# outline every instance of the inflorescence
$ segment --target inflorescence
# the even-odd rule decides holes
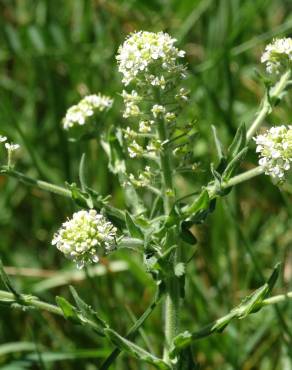
[[[85,211],[84,209],[73,214],[73,217],[62,224],[62,226],[54,236],[51,244],[54,245],[68,258],[74,261],[79,269],[88,264],[99,261],[100,256],[108,253],[116,248],[116,236],[117,230],[103,215],[99,214],[94,210]]]
[[[285,174],[290,168],[292,160],[292,126],[281,125],[277,127],[273,127],[264,134],[260,134],[254,139],[257,145],[256,150],[259,154],[259,164],[264,170],[266,175],[270,175],[271,177],[275,179],[279,182],[283,182],[285,179]]]
[[[131,34],[119,48],[117,58],[119,66],[119,70],[123,75],[123,82],[126,86],[133,82],[140,84],[145,84],[155,86],[159,86],[164,89],[169,79],[173,79],[176,75],[185,76],[185,67],[177,61],[184,56],[185,52],[174,47],[176,40],[166,33],[162,32],[157,33],[144,31],[140,31]]]
[[[126,88],[130,85],[130,91],[123,90],[122,95],[125,106],[123,117],[129,119],[134,118],[134,122],[124,130],[124,137],[127,143],[129,158],[144,157],[156,161],[166,143],[161,141],[158,132],[159,121],[166,125],[166,138],[170,138],[175,129],[178,115],[182,107],[188,100],[188,92],[185,88],[179,87],[180,83],[186,76],[186,68],[182,61],[186,53],[175,46],[176,40],[166,33],[162,32],[157,33],[144,31],[139,31],[131,34],[119,48],[117,56],[118,67],[123,76],[122,81]],[[146,182],[144,176],[140,174],[135,180],[132,173],[128,181],[133,184],[147,184],[151,181],[148,177]]]
[[[89,123],[91,118],[96,114],[108,110],[112,106],[113,100],[109,97],[99,94],[97,95],[89,95],[83,98],[78,104],[73,106],[69,108],[63,121],[63,128],[66,130],[82,126]]]
[[[276,39],[271,43],[267,45],[263,54],[261,58],[261,62],[266,64],[266,68],[268,73],[278,74],[292,67],[292,38],[283,38],[281,39]]]

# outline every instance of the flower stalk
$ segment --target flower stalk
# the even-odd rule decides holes
[[[274,105],[277,101],[277,100],[282,98],[282,96],[290,81],[291,74],[291,70],[287,70],[281,77],[279,81],[270,92],[270,96],[266,95],[262,102],[262,106],[255,119],[247,132],[247,142],[252,138],[256,131],[261,125],[266,117],[271,111],[271,105]]]

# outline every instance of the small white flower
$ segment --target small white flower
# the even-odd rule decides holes
[[[135,117],[139,115],[140,113],[140,111],[139,106],[131,102],[127,102],[125,108],[123,115],[124,118]]]
[[[161,106],[163,105],[157,105],[157,104],[153,106],[151,110],[151,113],[152,111],[154,117],[157,118],[160,114],[164,114],[166,111],[165,107]]]
[[[189,99],[189,92],[188,90],[184,88],[180,88],[178,93],[175,96],[176,99],[181,102],[187,102]]]
[[[125,131],[124,129],[124,135],[125,139],[132,139],[137,137],[137,133],[129,127],[127,127]]]
[[[20,147],[20,145],[19,144],[9,143],[5,143],[5,148],[11,153],[18,150]]]
[[[284,70],[284,69],[291,68],[292,56],[292,38],[283,38],[281,39],[276,39],[271,43],[267,45],[263,54],[261,58],[261,62],[266,64],[266,68],[268,73],[273,73],[277,74]]]
[[[151,152],[157,154],[161,151],[162,148],[162,144],[160,140],[158,139],[154,139],[150,141],[150,142],[146,147],[147,151],[151,153]]]
[[[140,145],[134,140],[128,147],[128,152],[130,157],[133,158],[137,157],[142,155],[144,151],[143,147]]]
[[[285,179],[285,172],[290,169],[290,164],[292,161],[292,126],[280,125],[282,126],[273,127],[264,134],[259,135],[254,139],[257,145],[256,152],[259,153],[259,165],[265,170],[265,174],[269,175],[281,182]]]
[[[0,143],[6,142],[7,141],[7,137],[3,136],[0,135]]]
[[[165,119],[167,122],[171,122],[175,120],[176,118],[176,117],[175,113],[169,112],[168,111],[165,115]]]
[[[66,130],[72,129],[71,128],[85,125],[90,117],[99,112],[102,112],[109,109],[112,106],[113,100],[109,97],[100,94],[96,95],[91,95],[87,96],[81,100],[78,104],[73,106],[69,108],[63,121],[63,128]]]
[[[150,133],[151,131],[151,125],[155,122],[151,120],[144,120],[139,122],[139,132],[142,133]]]
[[[93,210],[87,211],[83,210],[73,214],[72,218],[63,223],[62,226],[54,236],[52,242],[66,257],[74,261],[79,269],[88,264],[99,261],[100,256],[113,250],[116,248],[116,237],[117,229],[102,215]]]

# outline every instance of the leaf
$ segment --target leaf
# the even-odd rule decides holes
[[[79,179],[82,191],[85,191],[87,186],[86,187],[85,172],[85,163],[86,155],[84,152],[81,157],[81,158],[79,166]]]
[[[222,177],[220,173],[214,168],[214,164],[212,163],[211,162],[210,169],[214,179],[215,185],[215,186],[220,188],[221,186],[222,181]]]
[[[161,214],[160,212],[162,211],[163,207],[163,200],[161,196],[159,194],[155,199],[153,203],[152,208],[150,214],[150,219],[152,219],[156,216]]]
[[[218,137],[216,127],[213,125],[211,126],[214,140],[215,145],[217,152],[217,154],[220,162],[224,157],[222,147],[223,147],[221,142],[219,138]]]
[[[108,326],[107,325],[104,320],[103,320],[98,316],[97,312],[93,310],[91,306],[90,306],[80,298],[77,292],[74,288],[73,286],[69,286],[70,291],[74,299],[76,304],[82,315],[82,317],[79,316],[82,322],[86,323],[89,322],[94,325],[99,334],[103,334],[103,329]]]
[[[267,282],[265,284],[250,295],[243,299],[239,306],[233,309],[237,311],[237,317],[241,319],[245,317],[250,313],[255,313],[261,308],[261,304],[264,299],[269,295],[273,288],[278,278],[281,265],[279,262],[275,266],[271,275]]]
[[[77,183],[71,183],[73,184],[66,183],[66,185],[71,192],[71,195],[74,202],[78,205],[82,207],[86,206],[90,208],[93,208],[93,204],[92,199],[86,192],[84,192],[80,189],[78,187],[76,184]]]
[[[231,160],[224,171],[222,175],[223,181],[227,181],[237,170],[245,157],[248,150],[248,147],[245,147]]]
[[[130,236],[132,236],[134,238],[143,239],[143,234],[140,228],[136,225],[131,216],[128,211],[127,213],[126,211],[126,223]]]
[[[185,331],[181,333],[180,333],[174,338],[171,350],[170,352],[170,356],[172,359],[175,358],[178,349],[183,348],[190,344],[192,341],[192,335],[189,331]]]
[[[115,127],[111,127],[109,130],[107,137],[105,137],[100,141],[103,148],[107,156],[108,156],[109,162],[108,166],[110,171],[115,174],[121,173],[125,173],[125,162],[122,147],[118,136],[117,135],[117,131]]]
[[[230,323],[234,318],[242,319],[249,315],[249,314],[257,312],[262,306],[263,301],[272,290],[279,275],[280,265],[278,262],[274,268],[273,272],[268,280],[265,284],[250,295],[244,298],[240,304],[234,308],[226,315],[218,319],[214,322],[207,325],[198,331],[191,333],[187,331],[179,334],[173,339],[173,341],[170,353],[170,358],[175,358],[179,352],[184,348],[190,345],[193,341],[209,336],[214,333],[218,333],[223,331]]]
[[[232,159],[233,158],[245,147],[246,143],[246,128],[244,123],[242,123],[239,127],[231,144],[228,149],[228,157]]]
[[[14,295],[17,299],[21,300],[21,295],[16,289],[13,284],[10,280],[4,269],[4,268],[1,258],[0,260],[0,275],[4,285],[5,286],[7,290],[14,294]]]
[[[197,243],[197,239],[196,238],[189,229],[188,229],[186,224],[185,223],[181,223],[180,234],[181,237],[183,241],[191,245],[195,245]]]
[[[191,216],[196,214],[203,209],[205,209],[208,207],[210,199],[209,200],[209,196],[207,190],[203,190],[201,193],[195,200],[188,208],[186,212],[187,215]]]
[[[56,296],[56,302],[57,304],[61,309],[66,319],[75,323],[80,323],[80,321],[78,315],[77,315],[75,307],[70,304],[65,298],[58,296]]]
[[[176,204],[172,207],[172,208],[165,222],[165,226],[168,228],[169,228],[177,224],[181,217],[180,215],[180,211]]]
[[[164,370],[171,370],[171,367],[161,359],[153,355],[129,340],[119,335],[118,333],[111,329],[107,328],[104,332],[107,337],[120,349],[128,353],[128,354],[141,361],[144,361],[155,366],[159,369]]]

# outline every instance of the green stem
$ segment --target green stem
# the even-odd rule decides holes
[[[222,188],[228,188],[243,182],[248,180],[259,175],[264,173],[264,169],[260,166],[259,166],[240,174],[235,176],[231,178],[226,182],[222,184]]]
[[[160,292],[158,290],[156,294],[156,295],[151,303],[145,311],[129,330],[127,333],[126,338],[129,339],[133,339],[133,338],[147,318],[148,318],[156,307],[160,300],[161,296]],[[99,370],[107,370],[115,360],[121,352],[120,348],[115,348],[102,364]]]
[[[225,315],[219,318],[213,322],[205,326],[199,330],[194,332],[187,335],[184,340],[182,340],[180,344],[176,343],[176,349],[181,350],[187,347],[193,343],[191,342],[201,339],[205,338],[213,334],[222,332],[222,328],[226,328],[230,323],[234,319],[238,318],[236,308]],[[275,296],[265,299],[257,306],[257,311],[264,307],[269,306],[286,301],[288,299],[292,299],[292,292],[288,292],[288,293]],[[181,338],[186,334],[182,333]]]
[[[163,359],[168,363],[170,362],[169,353],[173,339],[178,334],[179,328],[179,319],[180,299],[179,282],[177,276],[173,276],[166,280],[166,294],[164,306],[164,318],[165,322],[164,326],[165,342]],[[162,150],[160,154],[160,162],[163,184],[163,191],[164,208],[166,216],[170,213],[174,198],[175,195],[172,178],[172,163],[171,165],[172,156],[171,152],[166,145]],[[164,120],[162,118],[157,121],[158,127],[158,133],[159,139],[162,143],[169,139]],[[177,247],[173,254],[173,271],[175,265],[180,259],[178,248]],[[170,230],[171,235],[170,239],[175,239],[174,230]]]
[[[55,305],[54,305],[41,301],[36,297],[34,297],[30,295],[21,294],[21,301],[19,302],[16,298],[14,294],[6,291],[0,290],[0,302],[6,303],[9,304],[18,303],[19,305],[20,306],[14,305],[14,307],[23,307],[21,306],[28,308],[32,307],[34,308],[43,310],[64,317],[63,313],[61,309]]]
[[[276,104],[278,99],[281,99],[282,95],[288,84],[292,72],[288,71],[282,75],[279,81],[270,92],[270,96],[265,96],[265,97],[262,102],[262,106],[260,110],[257,114],[256,118],[251,125],[248,131],[247,132],[247,140],[249,141],[252,137],[256,131],[261,125],[266,116],[271,112],[271,105],[275,105]]]
[[[19,172],[7,167],[2,167],[0,170],[0,174],[4,174],[13,177],[17,179],[24,184],[38,188],[47,192],[53,193],[67,198],[73,198],[70,190],[60,186],[44,181],[35,179],[25,175],[23,173]],[[112,216],[124,222],[125,218],[124,213],[118,209],[107,204],[101,204],[97,201],[94,205],[98,208],[104,208],[107,215]],[[87,203],[84,199],[84,207],[88,208],[87,207]]]
[[[171,207],[171,200],[174,196],[173,188],[172,175],[172,171],[171,160],[170,156],[171,154],[168,148],[164,147],[160,154],[160,163],[162,175],[164,191],[163,193],[164,199],[164,209],[166,214],[169,214]],[[159,119],[157,123],[158,123],[158,133],[159,139],[163,144],[168,138],[166,129],[165,124],[163,119]]]
[[[264,173],[264,169],[260,166],[259,166],[240,174],[235,176],[231,178],[227,181],[222,183],[221,185],[221,189],[219,189],[219,190],[226,189],[233,186],[237,185],[252,178],[262,174]],[[217,196],[218,190],[215,185],[212,184],[207,187],[207,190],[210,198],[213,198]],[[197,199],[197,197],[192,204],[184,209],[182,210],[184,211],[191,214],[192,212],[192,207],[196,207]]]

